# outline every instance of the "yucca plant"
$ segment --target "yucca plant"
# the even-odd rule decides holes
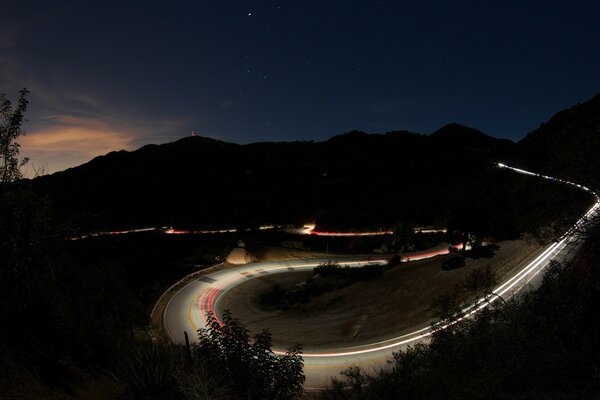
[[[118,363],[112,374],[114,379],[125,387],[129,393],[137,399],[166,399],[177,398],[178,386],[176,375],[178,370],[182,368],[184,364],[183,350],[173,345],[165,345],[149,342],[140,342],[133,347]]]
[[[182,399],[189,400],[225,400],[234,398],[234,394],[223,378],[222,374],[218,377],[202,368],[196,368],[190,373],[185,373],[177,375],[178,388]]]

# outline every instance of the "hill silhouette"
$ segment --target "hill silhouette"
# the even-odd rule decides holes
[[[314,221],[323,229],[368,229],[389,228],[398,223],[427,224],[443,224],[466,212],[461,204],[472,204],[477,197],[494,207],[503,207],[498,198],[513,204],[514,190],[522,190],[517,196],[528,197],[526,190],[511,184],[513,177],[497,178],[498,172],[491,173],[495,161],[508,160],[531,169],[565,177],[599,187],[600,162],[600,94],[589,101],[560,112],[517,144],[505,139],[496,139],[475,129],[454,123],[445,126],[428,136],[406,131],[394,131],[383,134],[372,134],[354,131],[335,136],[323,142],[265,142],[240,145],[203,137],[188,137],[163,145],[148,145],[134,151],[117,151],[98,157],[83,165],[34,180],[34,188],[51,199],[69,225],[85,231],[150,226],[174,226],[185,228],[237,227],[250,228],[265,224],[290,224]],[[505,185],[507,193],[500,193],[497,188]]]
[[[83,165],[33,180],[37,190],[48,195],[71,223],[84,229],[113,229],[146,225],[175,225],[181,227],[208,227],[215,226],[250,227],[265,223],[300,223],[315,219],[320,226],[340,229],[389,226],[396,222],[431,223],[444,216],[458,176],[491,167],[497,158],[512,151],[517,146],[510,141],[495,139],[471,128],[450,125],[430,136],[403,131],[373,134],[355,131],[336,136],[324,142],[268,142],[239,145],[202,137],[188,137],[162,145],[147,145],[133,152],[119,151],[98,157]]]
[[[478,130],[455,123],[451,123],[441,128],[430,135],[431,138],[445,144],[459,143],[463,146],[484,151],[493,151],[497,153],[507,154],[514,150],[514,143],[507,139],[497,139],[485,134]]]
[[[531,168],[570,178],[600,189],[600,93],[589,100],[562,111],[553,116],[549,121],[530,133],[518,143],[520,158]]]

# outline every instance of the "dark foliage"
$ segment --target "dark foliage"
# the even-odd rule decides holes
[[[109,363],[108,358],[121,350],[131,338],[133,325],[139,322],[140,306],[109,265],[88,265],[75,262],[65,249],[64,233],[48,200],[32,191],[30,182],[19,180],[20,174],[19,147],[15,140],[22,134],[21,125],[27,102],[25,98],[27,91],[23,90],[18,104],[14,109],[2,94],[0,101],[0,168],[0,313],[0,350],[5,368],[0,368],[0,397],[9,398],[16,396],[29,381],[43,381],[69,392],[73,380],[71,371],[74,366],[87,367]]]
[[[300,345],[293,346],[283,355],[275,355],[271,350],[271,335],[266,329],[251,340],[248,332],[238,319],[232,317],[229,312],[225,310],[222,320],[222,325],[211,313],[207,314],[208,322],[208,327],[198,331],[199,341],[194,350],[194,357],[198,365],[222,375],[240,399],[290,399],[297,398],[303,391],[304,376]]]
[[[360,281],[368,281],[382,277],[384,269],[395,264],[381,265],[367,265],[360,267],[355,267],[341,266],[337,263],[333,262],[327,262],[316,267],[313,271],[313,277],[299,285],[292,288],[283,289],[280,285],[276,284],[269,290],[259,294],[259,301],[262,306],[268,307],[272,307],[284,310],[298,305],[307,303],[310,299],[332,291],[346,287]]]
[[[314,272],[315,276],[319,275],[325,278],[339,279],[345,281],[345,283],[349,284],[360,281],[366,281],[378,278],[384,273],[383,266],[379,265],[367,265],[360,267],[355,267],[341,266],[337,263],[333,262],[329,262],[315,267]]]
[[[27,157],[19,161],[20,144],[16,141],[24,133],[21,126],[24,120],[24,114],[27,108],[28,104],[27,96],[29,92],[25,87],[19,92],[20,96],[15,108],[10,100],[6,98],[5,94],[0,93],[0,185],[7,183],[13,182],[21,178],[20,167],[28,161]]]
[[[233,384],[221,371],[217,370],[212,366],[204,367],[198,362],[192,364],[181,346],[144,341],[137,341],[119,357],[108,376],[125,388],[123,399],[190,400],[229,400],[237,398],[232,390]]]
[[[117,382],[121,383],[135,399],[173,399],[178,398],[178,382],[177,377],[182,374],[185,363],[182,349],[175,346],[152,343],[142,341],[134,344],[134,346],[119,357],[111,375]]]
[[[223,261],[236,242],[236,235],[224,234],[206,236],[198,235],[168,235],[157,232],[143,232],[126,235],[111,235],[94,237],[83,240],[69,241],[63,246],[74,262],[87,268],[103,268],[111,270],[110,274],[116,277],[142,302],[146,309],[144,315],[148,315],[157,298],[172,284],[192,272]]]
[[[208,315],[208,327],[198,331],[199,342],[194,345],[191,360],[181,346],[139,341],[121,355],[112,369],[111,377],[126,389],[126,394],[135,399],[227,400],[236,399],[284,400],[298,398],[303,392],[304,373],[300,346],[292,346],[285,355],[275,355],[271,350],[271,338],[268,331],[264,331],[252,339],[240,321],[232,317],[229,312],[224,312],[222,324],[212,316]]]
[[[109,366],[114,356],[131,342],[134,326],[145,324],[147,314],[133,294],[123,283],[114,264],[92,263],[78,263],[65,249],[65,243],[60,234],[60,225],[56,223],[47,201],[41,199],[23,185],[14,185],[0,193],[0,206],[3,211],[0,217],[0,241],[2,247],[0,261],[0,346],[11,349],[5,361],[14,364],[14,371],[22,370],[54,385],[67,388],[74,382],[69,371],[73,366],[85,367]],[[9,379],[0,389],[9,390],[18,379]],[[0,375],[12,372],[1,368]]]

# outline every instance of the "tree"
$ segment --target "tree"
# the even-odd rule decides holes
[[[293,399],[302,394],[305,377],[303,373],[303,361],[301,357],[301,348],[297,345],[290,348],[285,355],[277,355],[272,352],[271,347],[272,343],[269,331],[265,330],[259,334],[251,341],[248,331],[239,320],[233,317],[229,311],[224,311],[222,321],[222,325],[211,312],[207,314],[207,328],[198,330],[199,342],[194,349],[195,361],[205,368],[226,376],[228,381],[241,398],[248,399]]]
[[[4,94],[0,94],[0,292],[0,351],[4,364],[0,369],[0,398],[13,398],[23,381],[28,381],[28,371],[38,368],[60,375],[61,369],[52,357],[58,347],[55,340],[57,310],[63,310],[59,305],[53,258],[57,243],[51,210],[48,203],[34,193],[26,182],[20,181],[21,176],[20,168],[28,159],[19,160],[19,145],[15,140],[24,133],[21,128],[27,106],[27,89],[22,89],[15,108]],[[53,365],[45,370],[44,365]]]
[[[21,128],[28,102],[26,98],[29,91],[25,88],[20,91],[20,97],[14,109],[11,101],[7,99],[5,94],[0,94],[0,183],[14,182],[22,177],[20,170],[21,167],[29,161],[26,157],[19,161],[19,154],[20,146],[15,140],[25,133]]]
[[[21,128],[28,102],[26,98],[28,90],[22,88],[16,108],[4,94],[0,94],[0,208],[2,212],[0,216],[0,292],[3,296],[0,300],[0,325],[5,326],[14,326],[6,323],[17,321],[20,315],[25,315],[24,310],[33,311],[34,296],[39,290],[33,290],[38,275],[53,275],[48,258],[52,237],[49,206],[37,197],[25,185],[15,184],[21,177],[20,167],[26,163],[27,159],[19,160],[19,145],[15,140],[24,133]],[[0,337],[6,334],[11,329],[3,329]]]

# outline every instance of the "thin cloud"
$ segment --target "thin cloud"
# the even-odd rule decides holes
[[[161,143],[171,140],[175,137],[188,135],[190,123],[187,119],[153,114],[144,109],[132,104],[124,104],[114,101],[119,95],[96,92],[92,86],[86,87],[69,79],[42,79],[34,74],[17,52],[22,34],[18,24],[14,23],[0,31],[0,88],[8,93],[8,97],[16,101],[18,90],[25,86],[30,89],[29,106],[25,116],[26,120],[23,127],[27,134],[18,140],[21,146],[21,155],[30,157],[29,175],[41,168],[45,173],[51,173],[84,163],[99,155],[118,150],[131,150],[149,143]]]
[[[29,157],[35,165],[42,165],[45,173],[50,173],[78,165],[86,162],[99,155],[105,154],[111,151],[123,149],[132,150],[134,132],[117,129],[101,121],[67,116],[62,117],[55,117],[55,123],[28,133],[19,140],[22,155]]]
[[[51,115],[39,121],[33,129],[29,129],[26,135],[20,138],[21,154],[29,157],[34,165],[41,165],[45,173],[51,173],[82,164],[97,156],[119,150],[133,150],[144,144],[152,143],[149,138],[155,139],[172,137],[172,133],[181,131],[183,121],[155,120],[148,119],[142,120],[130,120],[101,119],[67,115]]]

